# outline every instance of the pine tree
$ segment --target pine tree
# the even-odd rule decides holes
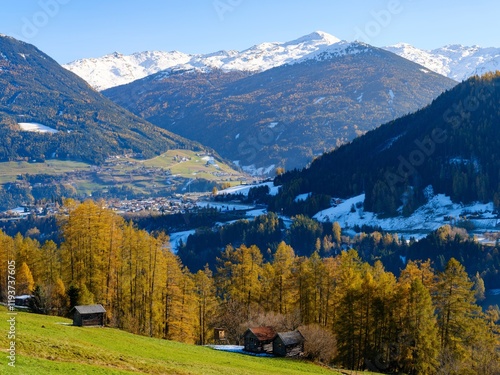
[[[478,271],[473,279],[474,283],[473,289],[474,291],[474,295],[477,302],[483,301],[485,298],[485,287],[484,282],[479,273]]]
[[[438,363],[437,360],[439,352],[438,332],[436,319],[434,313],[434,309],[430,293],[418,276],[410,280],[408,279],[400,279],[397,296],[398,306],[398,317],[399,347],[398,351],[399,355],[398,361],[400,369],[408,374],[423,375],[435,374]]]
[[[335,331],[337,335],[337,344],[338,348],[337,359],[342,365],[350,369],[359,370],[363,366],[362,347],[362,335],[363,331],[362,320],[362,311],[361,304],[364,297],[362,287],[362,263],[356,251],[351,250],[347,252],[343,251],[339,257],[339,263],[337,280],[338,300],[337,311],[335,317]]]
[[[20,267],[16,274],[16,291],[17,295],[30,294],[33,292],[35,284],[31,271],[26,262],[22,262]]]
[[[7,296],[8,290],[9,262],[14,262],[16,258],[15,253],[14,241],[11,237],[5,234],[0,230],[0,299],[5,301]]]
[[[281,242],[278,246],[272,263],[273,273],[273,278],[272,286],[273,292],[271,296],[274,303],[273,304],[276,308],[276,312],[283,314],[289,313],[293,310],[294,298],[294,290],[292,286],[293,281],[292,276],[292,269],[295,259],[295,254],[291,246],[287,245],[285,242]]]
[[[332,226],[333,237],[333,241],[338,244],[342,243],[341,242],[341,227],[339,223],[338,222],[334,222]]]
[[[197,343],[200,345],[205,345],[213,338],[211,335],[213,324],[217,310],[217,306],[218,302],[216,296],[216,288],[211,270],[206,266],[204,270],[200,270],[194,275],[198,310],[198,325],[197,323],[198,338]]]
[[[472,290],[473,284],[469,279],[463,266],[453,258],[447,264],[445,270],[439,276],[437,287],[436,304],[438,316],[439,337],[440,341],[442,360],[449,367],[451,363],[468,360],[470,354],[467,347],[472,343],[474,328],[479,317],[480,309],[475,303],[474,291]]]
[[[262,254],[257,246],[253,245],[249,247],[242,245],[236,249],[228,246],[223,254],[220,262],[222,266],[218,268],[218,278],[223,282],[219,284],[222,288],[226,300],[230,299],[234,299],[246,306],[246,319],[248,320],[250,316],[250,306],[254,303],[259,303],[261,295],[261,287],[260,280],[262,276]]]
[[[51,289],[50,301],[51,307],[57,315],[63,315],[67,309],[68,305],[68,301],[66,293],[66,289],[63,282],[61,278],[57,278],[57,279],[54,285]]]

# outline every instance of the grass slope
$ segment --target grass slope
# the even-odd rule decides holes
[[[0,373],[31,375],[47,375],[68,373],[75,374],[202,374],[229,374],[254,375],[263,374],[326,374],[335,375],[339,373],[309,363],[287,359],[267,358],[260,358],[217,351],[208,348],[139,336],[115,329],[107,328],[82,328],[70,326],[71,320],[58,317],[45,316],[19,312],[17,316],[16,337],[17,352],[16,367],[12,368],[7,365],[7,321],[8,317],[6,308],[0,307],[0,329],[1,333],[0,344],[2,352],[0,363]]]
[[[83,162],[56,160],[57,159],[48,160],[43,163],[30,163],[22,161],[0,162],[0,184],[16,181],[18,175],[27,174],[35,175],[38,174],[46,174],[55,176],[78,170],[88,170],[90,165]]]

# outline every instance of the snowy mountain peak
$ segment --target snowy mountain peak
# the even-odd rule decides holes
[[[207,72],[217,68],[226,71],[231,71],[235,70],[257,72],[262,71],[300,59],[316,51],[340,42],[338,38],[321,31],[317,31],[292,41],[283,43],[277,42],[268,42],[259,44],[239,52],[232,50],[223,50],[207,54],[191,55],[176,51],[167,52],[155,51],[147,51],[130,55],[124,55],[117,52],[95,59],[83,59],[72,62],[64,66],[87,81],[92,86],[98,90],[102,90],[124,84],[164,70],[167,75],[173,71],[196,71]]]
[[[322,31],[317,31],[301,37],[295,40],[289,42],[284,44],[296,45],[303,43],[316,43],[320,42],[320,43],[329,45],[337,43],[341,41],[340,39],[332,35]]]
[[[267,42],[255,45],[242,51],[222,50],[207,54],[188,54],[177,51],[147,51],[126,55],[116,52],[97,58],[77,60],[63,66],[78,75],[99,91],[112,87],[129,83],[133,81],[164,70],[166,75],[173,71],[192,71],[207,72],[217,69],[224,71],[238,71],[261,72],[285,64],[302,62],[310,59],[321,60],[348,54],[365,52],[371,50],[371,46],[361,42],[348,42],[322,31],[317,31],[288,42]],[[458,81],[464,80],[475,74],[481,75],[489,71],[500,69],[500,48],[482,48],[478,46],[449,45],[435,50],[423,50],[406,43],[398,43],[385,49],[413,62],[417,63],[432,71]]]
[[[343,40],[331,45],[324,46],[313,52],[303,57],[292,62],[293,63],[300,63],[311,60],[322,61],[334,58],[343,56],[369,52],[373,48],[367,44],[360,42],[350,42]]]
[[[457,81],[461,81],[466,79],[473,75],[481,75],[487,72],[500,69],[500,48],[483,48],[476,45],[470,46],[466,46],[459,44],[448,45],[434,50],[422,50],[408,44],[402,43],[383,48],[398,55],[421,65],[435,72],[446,76]]]

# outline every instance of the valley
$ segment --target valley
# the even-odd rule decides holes
[[[144,10],[125,1],[110,13],[92,7],[92,27],[79,25],[88,10],[79,3],[52,0],[35,4],[38,10],[30,17],[21,11],[23,37],[0,35],[0,305],[7,334],[0,337],[0,348],[10,356],[0,366],[19,374],[87,373],[104,374],[399,374],[416,375],[471,374],[498,375],[500,369],[500,93],[500,49],[451,43],[433,31],[431,18],[419,23],[411,45],[386,37],[403,25],[421,4],[409,1],[365,14],[365,26],[354,24],[352,4],[336,4],[325,17],[351,19],[345,36],[363,28],[369,43],[345,40],[319,30],[284,42],[263,42],[255,27],[265,30],[264,17],[273,13],[272,25],[284,16],[271,1],[264,12],[252,2],[214,1],[218,24],[198,16],[207,10],[157,2],[140,28]],[[65,30],[64,49],[78,51],[77,60],[63,65],[36,47],[52,30]],[[300,31],[312,6],[301,7],[295,23],[288,19],[282,35],[293,25]],[[252,19],[252,39],[226,31]],[[96,47],[116,38],[110,53]],[[414,47],[425,37],[436,40],[422,48]],[[434,11],[442,15],[443,26],[450,16],[436,6]],[[65,16],[74,23],[61,29]],[[476,40],[480,34],[470,34],[464,41]],[[239,48],[250,39],[253,46]]]
[[[240,171],[236,171],[222,161],[210,155],[186,150],[171,150],[152,159],[137,159],[131,156],[118,156],[107,160],[101,165],[90,165],[85,163],[59,160],[47,160],[43,162],[12,162],[0,163],[1,182],[4,186],[2,190],[5,195],[9,195],[9,186],[16,186],[18,196],[4,201],[0,206],[5,211],[23,205],[33,207],[35,200],[70,198],[84,200],[92,197],[96,199],[140,199],[144,200],[168,196],[181,195],[192,192],[211,192],[213,188],[220,188],[224,185],[231,185],[251,182],[255,179]]]

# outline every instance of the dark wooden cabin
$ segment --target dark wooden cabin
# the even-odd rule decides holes
[[[226,329],[224,328],[214,328],[214,342],[217,344],[227,344],[228,342],[226,331]]]
[[[272,353],[273,345],[273,341],[276,336],[275,330],[271,327],[258,327],[254,328],[250,328],[243,334],[244,340],[244,350],[255,353]]]
[[[30,301],[33,297],[30,295],[21,295],[19,296],[15,296],[15,307],[19,309],[28,310],[30,305]]]
[[[102,305],[99,304],[95,305],[76,306],[72,309],[73,315],[73,325],[78,326],[104,326],[104,318],[106,311]]]
[[[286,357],[296,357],[302,355],[304,350],[304,343],[305,339],[300,332],[296,330],[296,331],[285,332],[283,333],[278,333],[273,341],[273,354],[277,356]]]

